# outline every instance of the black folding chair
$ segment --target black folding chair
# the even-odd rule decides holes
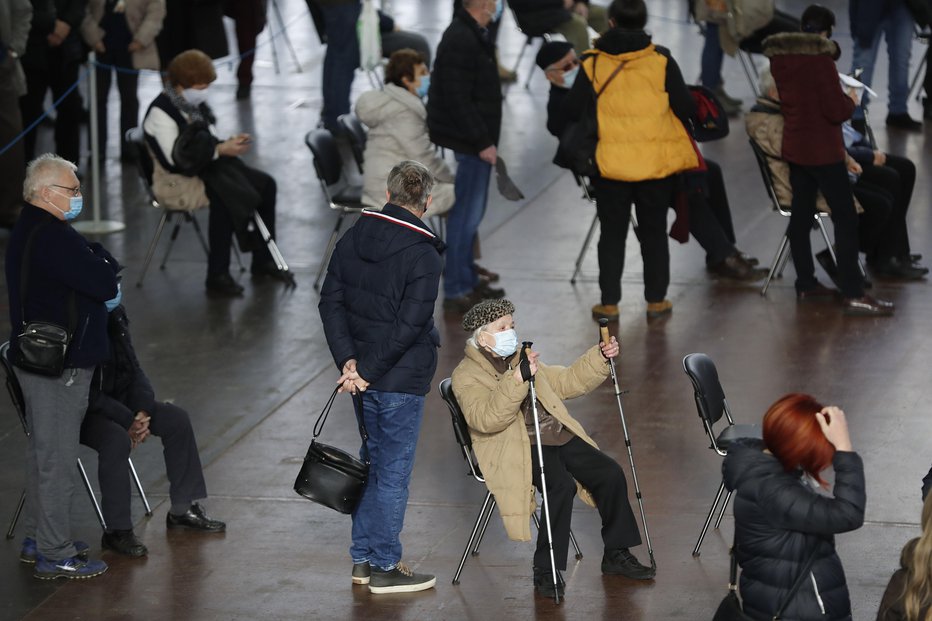
[[[337,120],[338,124],[341,128],[348,139],[353,156],[360,174],[364,173],[364,154],[367,138],[367,131],[359,119],[354,113],[350,112],[339,116]]]
[[[693,385],[697,411],[702,421],[704,430],[711,443],[710,448],[723,457],[727,455],[729,445],[737,438],[761,438],[761,426],[753,424],[735,424],[728,407],[715,365],[707,355],[700,353],[693,353],[684,357],[683,366]],[[723,478],[692,554],[694,558],[700,556],[700,548],[715,512],[725,491],[725,483]],[[732,492],[728,491],[720,507],[719,513],[714,526],[718,529],[731,496]],[[727,425],[717,434],[714,427],[721,419],[724,414]]]
[[[482,475],[477,458],[473,449],[468,425],[453,393],[451,379],[447,378],[441,381],[439,388],[441,396],[447,405],[450,412],[454,435],[469,469],[466,474],[484,485],[485,481]],[[479,548],[496,505],[495,498],[488,489],[486,495],[451,583],[455,585],[460,583],[459,579],[468,555],[478,556]],[[575,550],[575,557],[578,561],[583,557],[575,537],[571,529],[570,539]],[[532,518],[538,530],[540,526],[538,513],[532,513]]]

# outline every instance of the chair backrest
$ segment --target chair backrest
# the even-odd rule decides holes
[[[306,133],[305,142],[312,153],[316,174],[321,182],[325,187],[334,185],[340,181],[343,167],[343,163],[333,135],[327,129],[319,128]]]
[[[456,440],[461,448],[464,458],[469,466],[469,474],[479,481],[484,482],[478,462],[473,449],[468,425],[453,392],[451,378],[446,378],[440,382],[439,388],[441,396],[447,405],[450,412],[453,429]]]
[[[783,215],[788,216],[790,212],[789,206],[784,206],[780,204],[776,191],[772,172],[770,168],[770,159],[777,159],[765,153],[761,147],[752,139],[748,139],[758,164],[764,185],[772,204],[773,209],[779,212]]]
[[[14,407],[20,419],[24,432],[28,437],[29,433],[26,419],[25,408],[25,402],[21,387],[15,374],[11,363],[8,357],[9,347],[9,341],[0,344],[0,363],[4,369],[6,385],[9,394]]]
[[[352,153],[360,172],[363,173],[364,158],[364,154],[367,138],[367,133],[365,128],[359,119],[354,113],[350,113],[341,115],[337,119],[340,126],[349,140]]]
[[[705,353],[693,353],[684,357],[683,362],[684,369],[693,384],[697,409],[707,431],[715,442],[712,426],[717,423],[725,414],[729,424],[733,424],[718,375],[717,370],[713,362]]]
[[[128,129],[123,139],[127,145],[130,145],[137,172],[142,181],[148,195],[153,204],[158,206],[158,201],[154,194],[152,189],[154,169],[154,165],[147,147],[143,130],[140,126]]]

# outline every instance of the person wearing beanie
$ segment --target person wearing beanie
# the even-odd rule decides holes
[[[509,539],[529,542],[531,509],[528,499],[540,485],[534,421],[527,380],[534,375],[537,394],[537,411],[544,462],[554,555],[558,572],[566,568],[573,499],[578,493],[584,502],[599,509],[604,547],[601,569],[605,575],[619,575],[638,580],[651,580],[656,570],[641,564],[629,550],[642,542],[628,498],[626,478],[618,462],[602,452],[576,419],[570,415],[562,401],[587,394],[602,384],[609,374],[608,359],[618,356],[620,346],[614,337],[589,349],[568,367],[545,365],[537,352],[528,350],[527,363],[522,364],[515,329],[514,304],[505,298],[480,301],[464,314],[462,326],[469,334],[463,358],[452,373],[452,387],[468,425],[474,449],[489,490],[493,494]],[[555,596],[546,525],[540,525],[533,562],[534,587],[541,596]],[[561,595],[565,585],[558,575],[558,589]]]

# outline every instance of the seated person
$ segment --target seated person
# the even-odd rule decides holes
[[[629,549],[642,543],[628,497],[625,475],[617,462],[599,450],[578,421],[569,414],[562,401],[586,394],[602,384],[609,374],[608,357],[616,357],[620,348],[614,338],[589,350],[568,367],[544,365],[532,351],[525,371],[535,379],[554,556],[558,572],[566,568],[573,498],[578,492],[585,503],[597,506],[602,520],[602,536],[605,550],[601,567],[603,574],[646,580],[654,578],[655,570],[639,563]],[[471,334],[465,348],[465,357],[452,373],[452,387],[470,430],[473,446],[488,488],[494,496],[509,538],[521,541],[530,541],[532,483],[540,489],[539,465],[535,442],[535,429],[528,388],[520,367],[513,317],[514,305],[506,299],[480,301],[464,315],[462,326]],[[534,584],[538,593],[550,597],[554,595],[546,527],[542,522],[533,559]]]
[[[455,176],[430,142],[426,119],[427,111],[422,99],[426,96],[430,78],[424,55],[412,49],[402,49],[392,54],[385,69],[385,89],[362,93],[356,104],[356,116],[369,128],[364,155],[364,177],[363,200],[378,209],[384,204],[388,173],[397,162],[408,160],[418,161],[429,169],[435,180],[431,203],[425,215],[427,218],[445,213],[453,206]]]
[[[276,182],[270,175],[246,165],[239,157],[249,149],[252,137],[242,133],[225,140],[216,138],[214,124],[216,119],[206,102],[209,84],[217,78],[210,57],[198,50],[188,50],[175,57],[168,66],[166,86],[148,108],[143,125],[147,145],[154,157],[155,170],[153,190],[158,198],[164,190],[159,181],[162,177],[170,184],[172,175],[196,176],[203,181],[204,191],[189,199],[191,204],[204,205],[209,201],[209,251],[206,287],[209,293],[237,297],[245,290],[230,276],[229,267],[233,232],[237,234],[241,249],[253,252],[251,271],[255,277],[286,278],[286,273],[280,271],[273,260],[265,243],[248,230],[252,225],[253,214],[258,213],[274,239],[275,221]],[[170,175],[159,175],[162,170]]]
[[[766,276],[767,270],[756,268],[758,260],[740,251],[736,246],[730,211],[721,168],[716,162],[705,159],[708,170],[704,173],[696,173],[698,183],[703,186],[699,192],[689,192],[689,231],[706,251],[706,264],[709,271],[719,276],[746,281],[757,280]],[[542,44],[535,61],[551,83],[548,105],[547,129],[550,133],[559,138],[567,123],[561,108],[579,70],[579,63],[576,52],[568,42],[553,41]],[[554,162],[561,166],[559,155]]]
[[[921,513],[921,532],[920,536],[910,540],[902,549],[900,557],[900,568],[893,573],[882,598],[876,619],[878,621],[920,621],[932,618],[932,594],[929,587],[932,568],[932,559],[929,554],[932,549],[932,497],[925,497]]]
[[[605,7],[592,4],[587,0],[508,0],[509,5],[521,30],[528,36],[540,36],[546,33],[558,33],[564,36],[579,54],[590,48],[589,26],[601,35],[609,28],[607,11]]]

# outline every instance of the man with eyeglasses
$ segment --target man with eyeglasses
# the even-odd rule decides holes
[[[117,279],[118,263],[99,243],[90,243],[68,224],[82,211],[83,199],[74,164],[53,154],[44,154],[28,164],[24,186],[24,207],[7,244],[6,271],[11,327],[9,358],[16,365],[22,361],[19,343],[26,323],[40,321],[66,327],[70,336],[62,375],[54,377],[24,370],[18,365],[15,371],[23,392],[29,436],[26,464],[27,505],[24,516],[35,516],[35,523],[24,524],[27,532],[36,534],[35,577],[41,579],[94,577],[107,571],[107,565],[101,560],[88,560],[86,543],[72,540],[69,515],[81,424],[88,402],[89,387],[95,367],[108,358],[107,305],[118,305],[121,296]]]

